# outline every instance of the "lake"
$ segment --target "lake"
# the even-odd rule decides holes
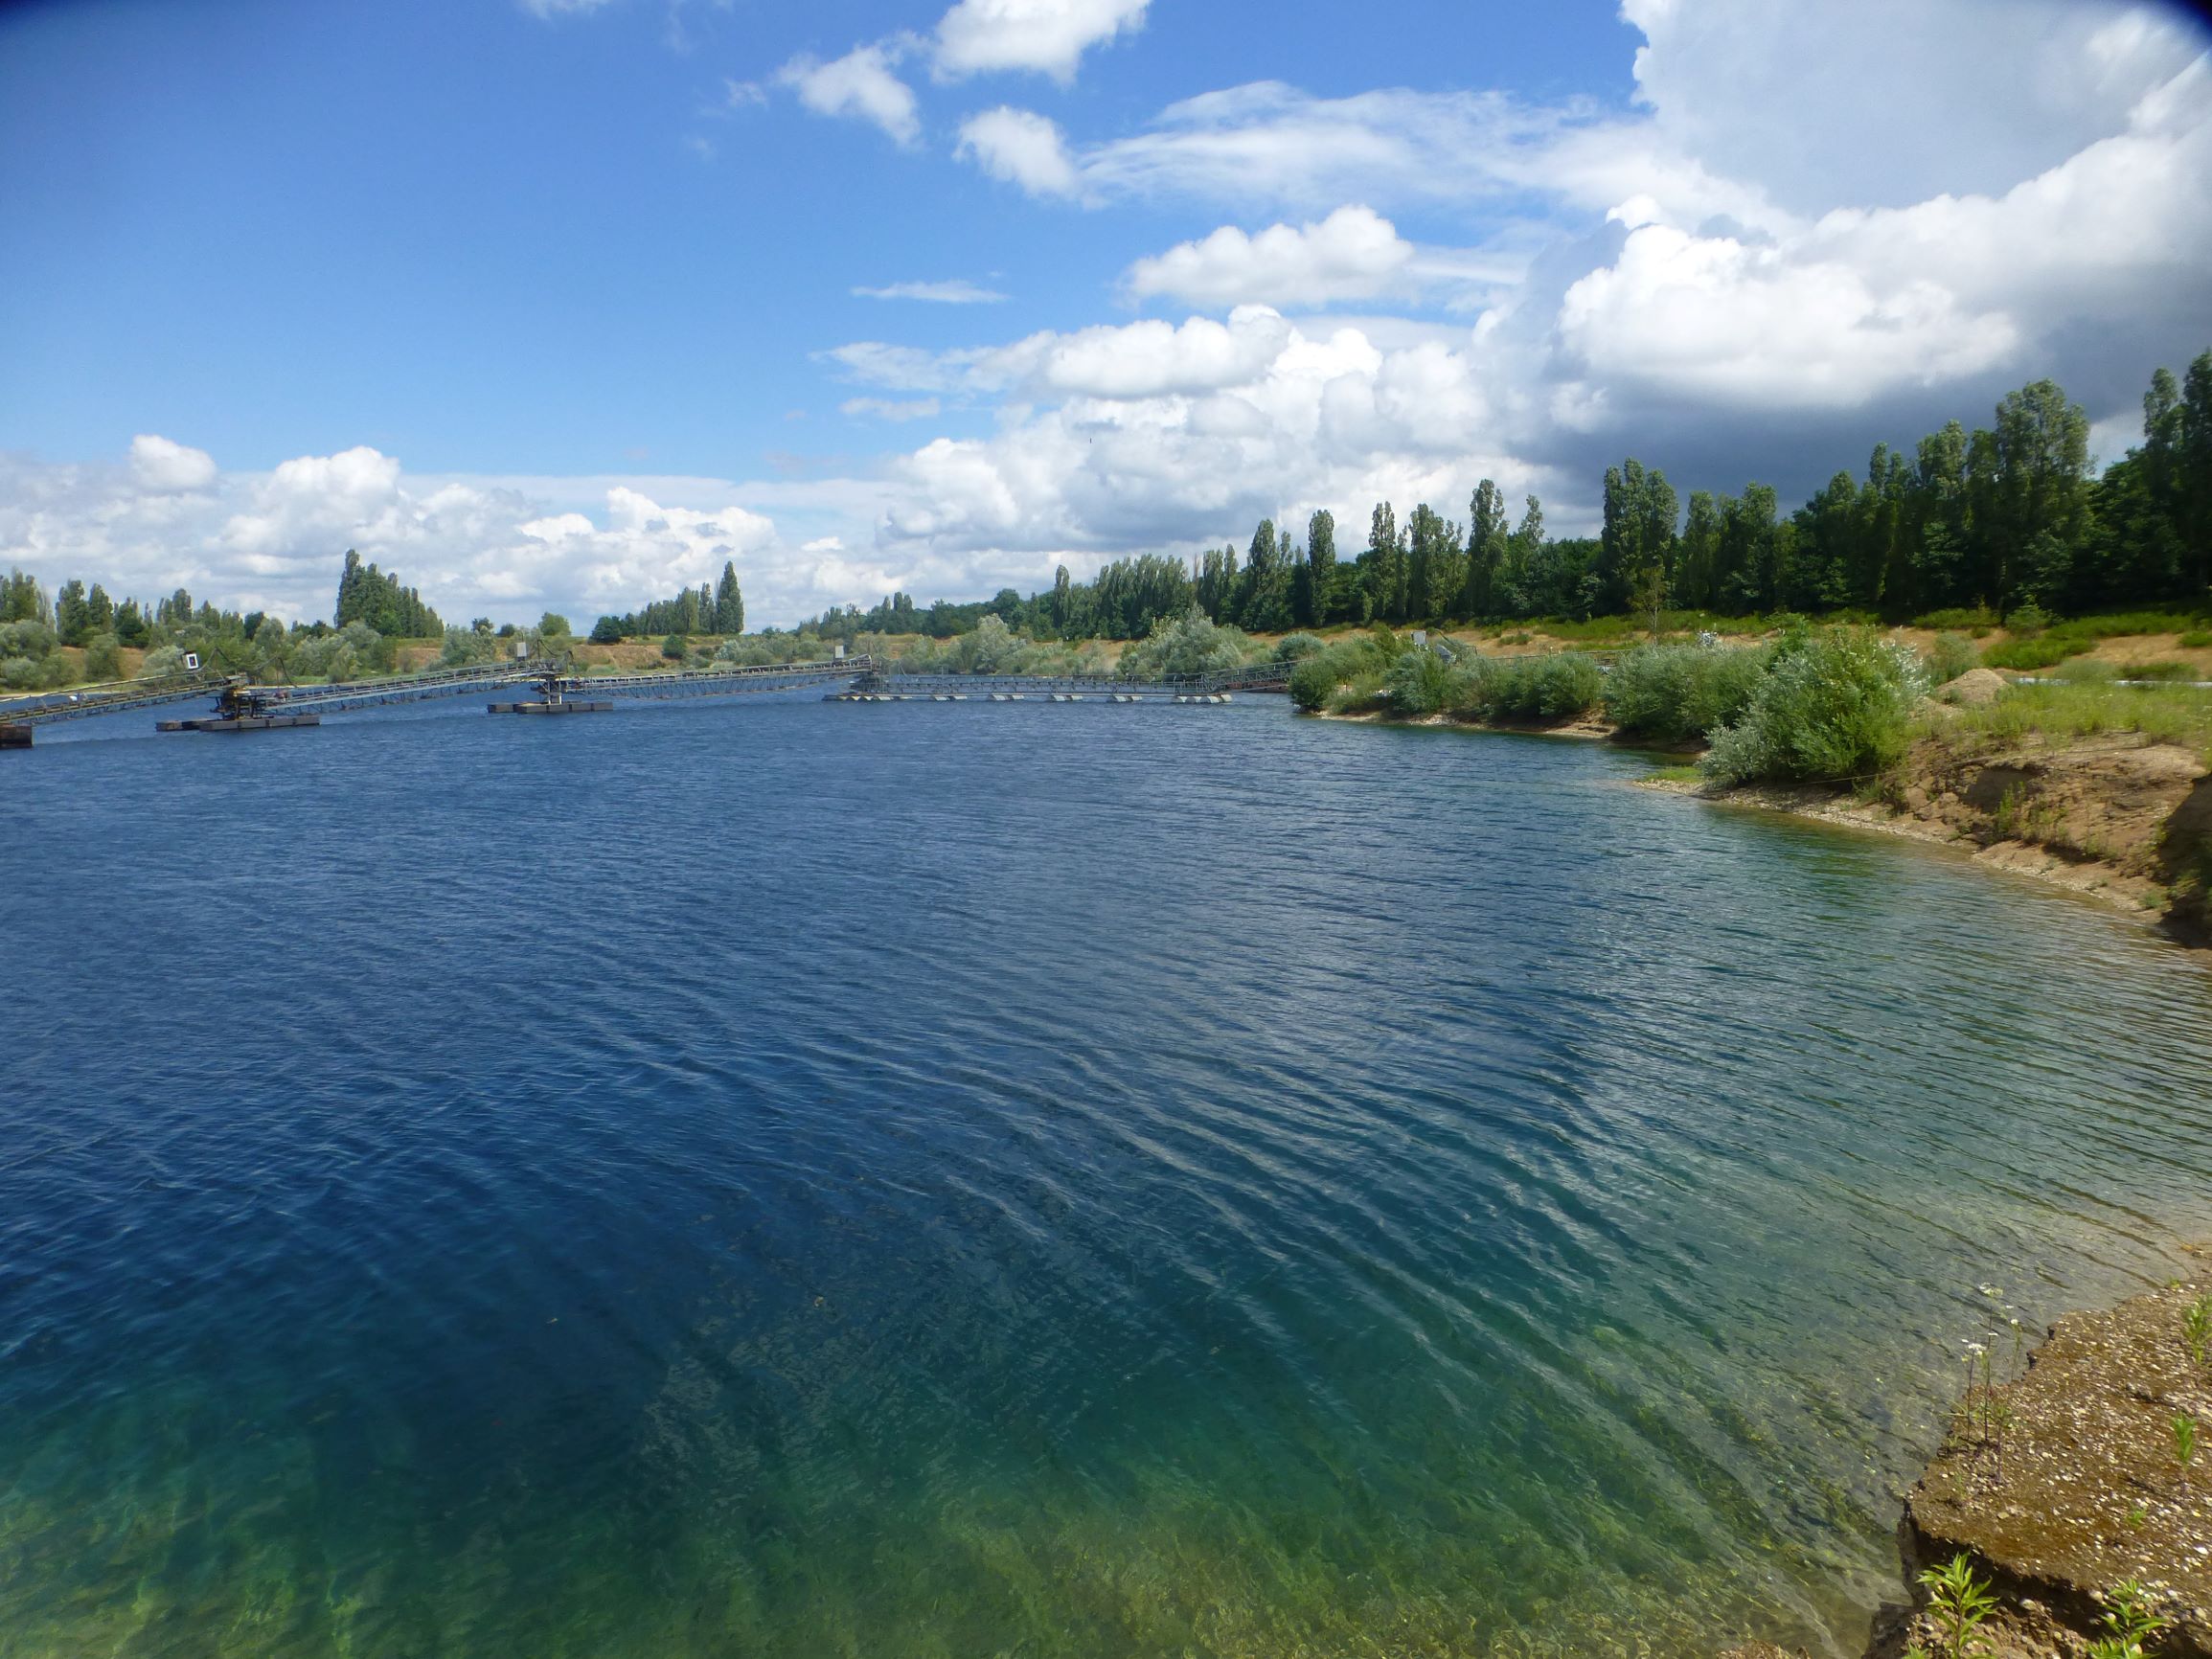
[[[314,732],[155,738],[145,714],[53,730],[0,767],[0,1655],[928,1656],[1677,1654],[1753,1633],[1846,1655],[1896,1579],[1896,1508],[1963,1382],[1960,1343],[2127,1292],[2178,1274],[2182,1242],[2212,1236],[2212,969],[2122,918],[1934,849],[1634,789],[1643,761],[1593,744],[1296,720],[1278,697],[1204,707],[963,703],[847,706],[797,697],[641,706],[559,722],[486,718],[478,702],[335,717]]]

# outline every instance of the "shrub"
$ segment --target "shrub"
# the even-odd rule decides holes
[[[1327,648],[1326,643],[1319,636],[1308,631],[1298,631],[1287,635],[1279,641],[1272,654],[1274,659],[1280,662],[1296,663]]]
[[[1945,685],[1980,665],[1981,655],[1971,640],[1954,630],[1938,634],[1922,654],[1930,685]]]
[[[34,618],[0,624],[0,658],[26,658],[42,662],[54,653],[60,642],[54,628]]]
[[[2070,683],[2111,683],[2120,676],[2112,664],[2092,657],[2083,656],[2061,663],[2054,671],[2053,677]]]
[[[2178,645],[2182,648],[2198,649],[2204,648],[2212,648],[2212,630],[2202,629],[2192,629],[2179,635]]]
[[[1360,668],[1342,683],[1330,698],[1328,706],[1333,712],[1347,713],[1373,711],[1384,701],[1386,672],[1381,668]]]
[[[1921,629],[1972,631],[1978,628],[1986,632],[1994,628],[1997,620],[1995,613],[1985,607],[1942,609],[1915,618],[1912,625]]]
[[[1361,700],[1370,702],[1382,684],[1382,674],[1393,659],[1394,639],[1380,633],[1344,639],[1302,659],[1293,670],[1289,681],[1290,693],[1296,706],[1310,711],[1342,706],[1337,697],[1338,689],[1352,681],[1372,676],[1374,683],[1365,688]]]
[[[1385,682],[1392,713],[1410,717],[1425,717],[1445,708],[1454,689],[1455,675],[1451,664],[1440,654],[1417,648],[1401,655],[1391,667]]]
[[[1451,706],[1457,711],[1492,720],[1565,720],[1584,716],[1600,707],[1605,688],[1604,677],[1593,658],[1580,652],[1559,652],[1532,656],[1477,658],[1459,678]]]
[[[681,661],[687,655],[687,643],[683,636],[672,633],[665,638],[661,645],[661,653],[665,660]]]
[[[1123,653],[1120,669],[1121,678],[1148,680],[1195,675],[1241,667],[1249,653],[1250,641],[1240,629],[1215,623],[1195,605],[1182,618],[1156,618],[1147,638]]]
[[[2054,625],[2047,629],[2050,638],[2097,640],[2120,637],[2178,632],[2198,625],[2198,619],[2188,614],[2153,611],[2139,611],[2082,617]]]
[[[441,665],[447,667],[461,667],[490,661],[500,655],[498,643],[491,634],[449,626],[445,629],[440,656]]]
[[[1985,648],[1982,653],[1983,664],[1994,669],[2009,669],[2019,671],[2032,671],[2053,667],[2072,656],[2084,654],[2092,648],[2093,642],[2080,639],[2071,640],[2046,637],[2032,639],[2016,638]]]
[[[1682,645],[1639,645],[1617,660],[1604,685],[1604,703],[1608,716],[1623,731],[1671,743],[1696,740],[1741,717],[1755,693],[1766,668],[1766,652],[1753,649],[1707,648]]]
[[[1910,713],[1924,687],[1917,660],[1909,650],[1887,644],[1868,629],[1851,627],[1823,630],[1780,652],[1742,719],[1718,731],[1703,763],[1706,773],[1724,784],[1759,781],[1842,781],[1871,776],[1899,760],[1906,744]]]
[[[84,653],[84,672],[87,680],[98,682],[119,680],[123,674],[123,661],[120,643],[116,635],[109,632],[96,635],[87,643]]]
[[[1295,707],[1310,712],[1318,711],[1326,706],[1339,684],[1336,667],[1324,652],[1299,662],[1288,676],[1288,693]]]
[[[2155,660],[2120,665],[2120,677],[2135,681],[2194,681],[2200,677],[2200,670],[2193,665],[2176,660]]]

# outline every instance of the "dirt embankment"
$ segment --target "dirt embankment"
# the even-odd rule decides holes
[[[2207,1296],[2207,1282],[2138,1296],[2110,1310],[2069,1314],[2055,1325],[2019,1379],[1973,1393],[1960,1406],[1950,1436],[1906,1498],[1900,1551],[1908,1577],[1963,1557],[1996,1598],[1974,1649],[1990,1659],[2080,1659],[2109,1629],[2114,1590],[2132,1581],[2165,1627],[2146,1648],[2156,1659],[2212,1659],[2212,1356],[2192,1352],[2187,1315]],[[1866,1659],[1899,1659],[1915,1646],[1932,1654],[1949,1650],[1930,1618],[1927,1593],[1917,1586],[1913,1602],[1883,1610]],[[1758,1644],[1728,1649],[1721,1659],[1790,1659],[1777,1648]]]
[[[2189,749],[2112,734],[2056,746],[2025,745],[1979,753],[1957,753],[1936,739],[1919,742],[1883,798],[1865,798],[1829,786],[1754,785],[1723,790],[1682,784],[1706,798],[1775,809],[1973,849],[1977,859],[1998,868],[2045,879],[2149,917],[2165,917],[2178,938],[2205,943],[2201,864],[2212,845],[2212,777]]]
[[[1684,781],[1654,784],[1711,799],[1775,809],[1970,849],[1989,865],[2059,884],[2163,923],[2175,938],[2198,945],[2212,944],[2212,774],[2193,748],[2119,731],[2055,740],[2034,731],[2007,742],[1956,739],[1945,727],[1957,709],[1932,704],[1934,723],[1872,794],[1831,785],[1712,787]],[[1998,676],[1978,670],[1952,687],[1963,703],[1980,700],[1982,676],[2001,687]]]

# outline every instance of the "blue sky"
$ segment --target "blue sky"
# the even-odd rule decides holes
[[[346,545],[399,567],[450,616],[622,609],[737,560],[759,619],[779,623],[896,586],[965,597],[1126,553],[1245,539],[1256,518],[1425,499],[1455,517],[1480,476],[1541,495],[1556,528],[1585,523],[1605,459],[1633,451],[1691,488],[1768,479],[1790,494],[2042,373],[2077,393],[2115,454],[2150,369],[2212,346],[2212,100],[2202,36],[2178,12],[2088,0],[1695,0],[1272,9],[1219,0],[948,0],[933,5],[687,0],[380,0],[379,4],[109,0],[0,11],[0,562],[317,616]]]

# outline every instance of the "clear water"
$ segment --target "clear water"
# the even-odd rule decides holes
[[[2180,1240],[2212,1233],[2212,972],[2116,917],[1924,849],[1632,790],[1633,759],[1576,744],[1313,724],[1262,699],[1225,709],[741,702],[527,723],[449,705],[255,738],[152,738],[140,715],[0,760],[0,1655],[1038,1656],[1676,1652],[1753,1631],[1844,1653],[1894,1579],[1895,1493],[1918,1466],[1993,1284],[2029,1320],[2172,1275]]]

